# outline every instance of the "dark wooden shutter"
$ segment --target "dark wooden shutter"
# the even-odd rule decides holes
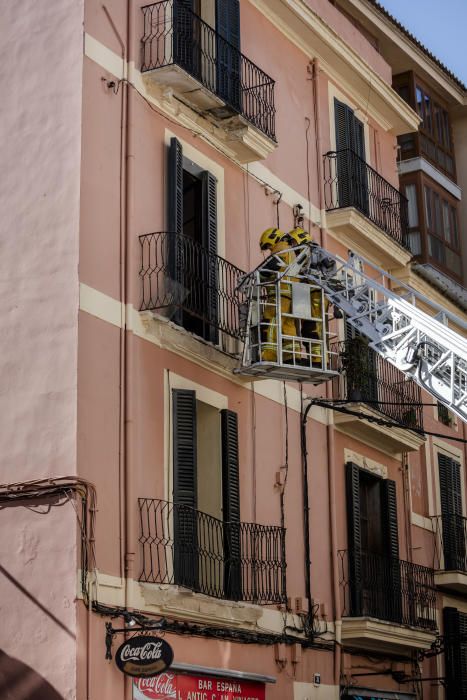
[[[338,187],[339,207],[354,206],[361,210],[364,214],[368,214],[368,205],[369,205],[365,150],[364,127],[363,123],[356,118],[352,110],[345,104],[336,99],[334,100],[335,113],[336,149],[338,153],[336,161],[338,181]]]
[[[352,155],[351,151],[352,145],[351,138],[352,124],[351,120],[352,116],[351,110],[343,103],[336,99],[334,100],[335,116],[335,125],[336,147],[337,154],[336,159],[336,171],[338,190],[337,194],[338,198],[337,207],[342,208],[352,205],[351,175],[352,169]]]
[[[168,157],[168,230],[166,236],[167,259],[170,277],[172,281],[167,291],[167,295],[174,307],[174,313],[171,319],[181,326],[182,316],[181,305],[183,301],[183,244],[180,237],[183,231],[183,153],[181,143],[173,136],[170,142]]]
[[[400,622],[402,618],[402,575],[399,557],[399,545],[398,530],[396,484],[393,480],[386,479],[380,482],[382,520],[384,548],[387,559],[381,567],[381,574],[385,580],[381,581],[384,592],[384,608],[390,621]],[[407,580],[409,587],[414,583]],[[409,576],[411,572],[407,571],[404,575]]]
[[[397,511],[396,488],[396,484],[393,480],[385,479],[381,481],[381,500],[383,529],[385,540],[385,550],[389,556],[395,559],[399,559],[399,549],[398,528]]]
[[[201,174],[202,188],[202,223],[203,229],[202,233],[203,245],[207,251],[206,260],[207,264],[202,266],[205,288],[204,294],[206,306],[206,314],[209,320],[209,326],[204,337],[214,343],[218,343],[218,275],[217,252],[217,180],[209,171],[205,171]]]
[[[242,93],[240,55],[240,11],[239,0],[216,0],[216,11],[217,49],[216,59],[217,65],[217,87],[218,93],[235,111],[241,111],[241,97]]]
[[[223,507],[224,529],[225,590],[227,598],[238,601],[242,596],[240,512],[239,460],[238,437],[238,417],[236,413],[230,410],[224,409],[221,413],[222,463]]]
[[[361,541],[360,502],[360,471],[359,466],[349,461],[346,465],[347,514],[348,530],[348,566],[350,601],[350,612],[351,616],[360,616],[362,608],[362,564]]]
[[[465,570],[466,562],[466,547],[462,503],[460,463],[442,453],[438,453],[441,511],[444,561],[445,570]]]
[[[443,612],[445,655],[446,695],[447,700],[466,700],[467,696],[467,615],[459,612],[456,608],[446,607]]]
[[[170,141],[168,167],[168,232],[181,234],[183,230],[183,153],[181,143],[173,136]]]
[[[173,22],[173,62],[179,65],[196,77],[196,71],[199,69],[197,57],[200,50],[196,51],[195,40],[196,34],[198,33],[193,13],[194,5],[192,0],[173,0],[172,10]]]
[[[196,395],[194,391],[186,390],[172,390],[173,418],[173,488],[174,510],[173,514],[174,530],[174,575],[175,583],[196,589],[198,577],[197,526],[197,443],[196,416]]]

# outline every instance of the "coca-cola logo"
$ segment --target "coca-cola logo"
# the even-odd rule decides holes
[[[176,700],[177,696],[176,691],[176,676],[172,673],[163,673],[155,677],[147,678],[141,678],[134,681],[135,687],[141,694],[136,696],[139,697],[148,698],[156,700]]]
[[[162,639],[154,637],[144,636],[138,636],[125,641],[118,649],[115,655],[115,659],[118,667],[125,674],[139,678],[152,677],[162,673],[169,668],[173,660],[173,651],[169,644]]]

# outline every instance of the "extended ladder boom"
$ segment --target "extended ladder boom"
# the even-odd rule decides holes
[[[286,274],[297,274],[322,288],[329,299],[345,312],[348,322],[370,340],[370,346],[407,376],[411,378],[463,420],[467,421],[467,339],[447,326],[450,321],[462,330],[467,330],[467,324],[461,319],[453,315],[365,259],[352,254],[347,261],[317,246],[303,246],[296,249],[296,259]]]

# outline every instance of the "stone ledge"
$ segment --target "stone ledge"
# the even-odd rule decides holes
[[[343,645],[364,650],[384,650],[388,652],[403,653],[409,653],[416,649],[428,649],[436,637],[435,631],[400,625],[367,617],[343,618],[341,637]]]
[[[407,265],[412,258],[412,254],[361,213],[354,207],[347,207],[326,212],[326,218],[325,227],[336,235],[337,240],[349,247],[354,252],[368,259],[374,264],[389,270],[398,267]]]

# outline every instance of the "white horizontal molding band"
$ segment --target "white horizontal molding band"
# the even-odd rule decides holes
[[[139,313],[130,303],[127,307],[127,330],[143,340],[165,349],[227,379],[233,383],[283,406],[285,406],[283,386],[281,381],[270,379],[253,382],[245,382],[233,375],[231,370],[214,364],[203,356],[202,352],[208,352],[212,355],[218,354],[222,358],[224,354],[198,340],[182,329],[169,322],[152,319],[153,315],[149,312]],[[124,306],[121,302],[83,283],[80,283],[80,310],[107,323],[120,328],[124,327]],[[287,407],[300,414],[301,406],[301,398],[300,391],[286,384]],[[326,425],[330,422],[330,412],[323,408],[314,405],[310,413],[310,419]],[[163,326],[168,330],[167,336],[179,337],[181,342],[167,344],[157,333],[153,332],[153,327]],[[195,349],[188,350],[189,345]]]

